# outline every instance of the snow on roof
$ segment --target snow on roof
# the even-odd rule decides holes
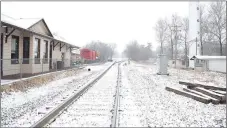
[[[42,19],[38,18],[36,19],[21,19],[17,20],[17,22],[19,25],[20,26],[24,28],[29,28],[30,27]]]
[[[53,37],[58,40],[60,41],[67,42],[65,38],[59,35],[58,33],[54,32],[53,33]]]
[[[75,44],[69,43],[69,41],[68,41],[63,37],[58,34],[59,33],[53,32],[53,36],[55,39],[66,43],[79,48],[80,47],[73,45]]]
[[[1,21],[15,25],[16,25],[16,19],[13,18],[3,14],[1,14]]]
[[[6,15],[2,14],[1,15],[1,21],[14,25],[25,29],[29,29],[28,28],[36,23],[42,19],[40,18],[24,18],[16,19]]]
[[[27,29],[39,21],[43,19],[41,18],[24,18],[16,19],[12,17],[8,16],[4,14],[1,14],[1,21],[3,21],[3,22],[11,24],[22,28]],[[68,41],[64,38],[58,34],[56,33],[52,33],[52,34],[55,39],[69,44],[75,46],[75,45],[71,43],[67,43],[70,41]],[[77,45],[76,47],[78,47]]]
[[[197,55],[199,56],[192,56],[198,59],[205,60],[218,59],[226,59],[226,56],[201,56]]]

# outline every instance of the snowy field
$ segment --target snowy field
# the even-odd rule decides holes
[[[205,104],[194,100],[165,90],[165,86],[170,86],[181,87],[182,85],[178,84],[179,80],[183,79],[188,80],[196,79],[198,81],[210,83],[215,84],[218,86],[225,86],[225,81],[226,79],[225,74],[210,72],[195,73],[194,71],[189,71],[177,69],[169,69],[170,76],[156,75],[158,69],[156,65],[136,63],[132,63],[129,65],[123,67],[123,72],[125,72],[129,84],[131,88],[131,97],[134,97],[134,103],[138,109],[137,111],[141,111],[143,115],[138,115],[138,117],[142,117],[145,119],[141,119],[141,126],[160,127],[226,127],[226,105],[224,104],[221,105]],[[147,122],[147,125],[142,123]],[[136,121],[134,125],[138,124]],[[130,126],[134,126],[131,123]]]
[[[35,87],[23,92],[21,91],[18,92],[2,93],[1,104],[1,112],[2,116],[1,123],[2,127],[15,127],[22,126],[27,127],[31,125],[41,117],[43,115],[38,115],[37,113],[41,110],[47,105],[54,105],[54,103],[59,102],[59,98],[60,99],[65,95],[70,94],[73,90],[78,89],[84,85],[88,80],[93,79],[98,76],[101,72],[111,65],[111,63],[104,63],[106,64],[91,66],[87,66],[82,70],[81,70],[77,73],[78,75],[57,80],[41,86],[39,87]],[[88,68],[92,68],[90,72],[87,71]]]
[[[115,95],[115,91],[117,82],[117,64],[115,64],[107,73],[84,94],[77,100],[52,123],[51,122],[50,127],[110,127],[112,114],[111,111],[113,107],[114,102],[114,98],[113,95]]]

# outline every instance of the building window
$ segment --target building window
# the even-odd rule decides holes
[[[30,38],[28,37],[24,37],[23,40],[23,64],[29,64],[29,56],[30,54],[29,55],[30,49],[29,51],[30,47]]]
[[[19,36],[12,36],[11,43],[11,64],[18,64],[19,63],[18,58],[19,60]]]
[[[202,67],[202,60],[196,59],[195,65],[197,66],[195,67]]]
[[[200,62],[200,60],[198,59],[196,59],[196,63],[199,64]]]
[[[46,63],[44,64],[48,63],[48,41],[44,40],[44,46],[43,59],[43,63]]]
[[[35,64],[40,64],[40,39],[36,38],[35,37],[34,48],[34,52]]]

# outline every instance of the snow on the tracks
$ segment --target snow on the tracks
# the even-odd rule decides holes
[[[119,127],[145,127],[149,126],[147,124],[145,114],[144,116],[143,111],[140,110],[140,103],[136,101],[134,93],[132,90],[131,84],[130,86],[128,79],[127,80],[128,71],[126,70],[122,70],[122,81],[120,89],[120,107],[119,120]],[[123,68],[121,65],[121,69],[126,68],[128,67],[123,66]]]
[[[89,72],[85,69],[78,71],[77,75],[71,77],[60,79],[38,87],[31,88],[24,92],[20,91],[16,92],[4,93],[5,92],[2,93],[1,104],[1,112],[2,116],[1,120],[2,120],[1,126],[4,127],[15,127],[22,126],[26,127],[31,125],[41,117],[41,115],[37,115],[37,110],[41,109],[47,105],[57,101],[66,93],[70,94],[74,89],[78,89],[82,86],[90,79],[92,79],[96,77],[105,69],[111,64],[107,63],[102,65],[90,66],[94,69],[97,68],[97,69]]]
[[[204,104],[200,102],[194,100],[165,90],[165,86],[172,86],[179,87],[184,86],[177,83],[181,79],[185,79],[190,80],[194,79],[200,81],[215,83],[221,86],[225,85],[225,74],[221,74],[212,72],[203,72],[201,73],[197,72],[195,77],[195,72],[191,71],[176,69],[169,69],[170,76],[161,75],[157,75],[157,67],[153,65],[148,65],[132,63],[128,67],[128,78],[130,82],[132,89],[136,95],[135,96],[136,102],[141,103],[141,109],[145,108],[147,113],[144,113],[148,121],[148,125],[151,127],[213,127],[226,127],[226,105],[221,104],[217,105],[209,104]],[[219,79],[212,79],[217,78]]]
[[[89,90],[78,99],[65,111],[52,123],[51,122],[50,127],[103,127],[110,127],[111,121],[111,117],[112,115],[111,110],[113,107],[114,102],[114,98],[113,96],[115,93],[117,78],[117,65],[114,65],[101,79],[90,88],[88,89]]]
[[[191,70],[168,68],[169,76],[163,75],[157,75],[158,70],[157,65],[146,63],[137,63],[131,62],[131,64],[125,66],[121,66],[122,72],[122,85],[120,88],[120,111],[120,127],[173,127],[226,127],[226,105],[224,104],[215,105],[211,104],[204,104],[194,100],[165,90],[165,86],[181,87],[185,86],[179,84],[179,80],[188,80],[194,82],[200,82],[225,87],[226,85],[226,74],[211,72],[199,72]],[[52,105],[65,95],[69,95],[73,90],[78,89],[86,83],[90,79],[94,78],[110,65],[110,63],[103,65],[87,66],[75,76],[55,81],[37,88],[32,88],[24,92],[20,92],[2,93],[2,106],[1,110],[2,114],[2,126],[6,127],[23,126],[30,126],[41,117],[36,114],[38,109],[40,109],[48,105]],[[71,126],[78,127],[105,127],[109,127],[111,123],[111,119],[112,113],[109,111],[113,108],[115,91],[117,79],[117,65],[115,65],[83,95],[56,119],[57,120],[50,125],[57,127]],[[90,73],[86,70],[90,68]]]

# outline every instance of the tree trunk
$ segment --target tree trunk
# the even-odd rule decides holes
[[[201,55],[203,55],[203,42],[201,37],[200,41],[201,45]],[[201,35],[200,34],[200,36],[201,36]]]
[[[171,39],[171,59],[173,59],[173,45],[172,36]]]
[[[160,54],[163,54],[163,43],[161,41],[161,49]]]
[[[187,59],[188,61],[187,56],[187,46],[186,37],[185,40],[185,64],[187,68],[188,66]]]
[[[222,50],[222,45],[221,40],[219,41],[220,45],[220,55],[222,56],[223,55]]]

